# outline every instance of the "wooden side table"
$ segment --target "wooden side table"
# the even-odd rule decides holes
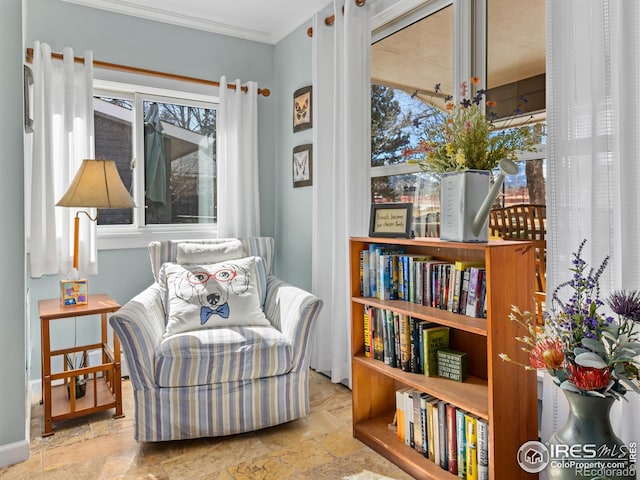
[[[54,434],[53,422],[85,415],[99,411],[115,408],[114,418],[124,417],[122,411],[120,344],[115,331],[113,337],[113,350],[109,347],[107,331],[107,314],[118,310],[121,306],[106,294],[89,295],[88,305],[72,306],[62,306],[59,298],[42,300],[38,302],[41,325],[42,393],[45,420],[42,437]],[[101,343],[79,346],[51,351],[50,340],[50,321],[60,319],[87,316],[90,315],[101,315]],[[101,364],[93,366],[84,365],[71,371],[64,360],[66,355],[77,355],[86,358],[90,351],[101,350]],[[51,357],[63,356],[64,372],[51,373]],[[79,376],[86,378],[86,393],[81,398],[76,398],[76,380]],[[51,385],[55,380],[63,380],[64,384]]]

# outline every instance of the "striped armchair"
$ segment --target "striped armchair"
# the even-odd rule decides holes
[[[152,242],[149,246],[152,268],[156,282],[131,300],[110,317],[110,323],[119,337],[128,362],[133,390],[136,440],[149,442],[227,435],[251,431],[287,422],[309,414],[308,376],[311,338],[322,302],[315,296],[275,278],[271,273],[274,241],[270,237],[243,239],[245,254],[263,257],[267,274],[267,284],[264,311],[271,327],[219,327],[163,338],[166,322],[161,288],[158,282],[159,269],[164,262],[175,262],[179,241]],[[198,241],[189,239],[188,243],[216,243],[221,240]]]

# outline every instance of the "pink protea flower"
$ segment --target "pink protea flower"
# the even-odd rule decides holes
[[[537,342],[530,352],[529,361],[531,366],[537,369],[542,368],[546,368],[551,370],[555,370],[563,366],[565,358],[563,344],[558,340],[546,338]]]
[[[585,367],[577,365],[569,365],[570,374],[569,377],[570,381],[580,389],[584,391],[591,391],[604,389],[608,386],[610,379],[611,373],[608,368],[599,369],[597,368]]]

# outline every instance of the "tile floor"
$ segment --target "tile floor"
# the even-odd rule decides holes
[[[112,480],[121,479],[188,480],[289,480],[323,479],[337,480],[365,469],[398,480],[410,480],[410,476],[352,437],[351,422],[351,391],[342,386],[330,383],[326,377],[315,372],[310,372],[311,412],[310,417],[260,431],[228,437],[157,443],[137,443],[133,438],[133,408],[131,386],[129,380],[123,381],[123,407],[126,418],[115,420],[111,418],[112,410],[55,424],[55,435],[41,438],[42,408],[37,397],[32,405],[31,440],[31,459],[10,467],[0,468],[0,479],[35,479]]]

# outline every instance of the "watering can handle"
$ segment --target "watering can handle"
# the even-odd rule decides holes
[[[475,216],[472,225],[472,232],[477,238],[489,216],[490,210],[498,194],[506,176],[518,173],[518,167],[512,160],[506,159],[500,160],[500,168],[501,172],[487,196]]]

